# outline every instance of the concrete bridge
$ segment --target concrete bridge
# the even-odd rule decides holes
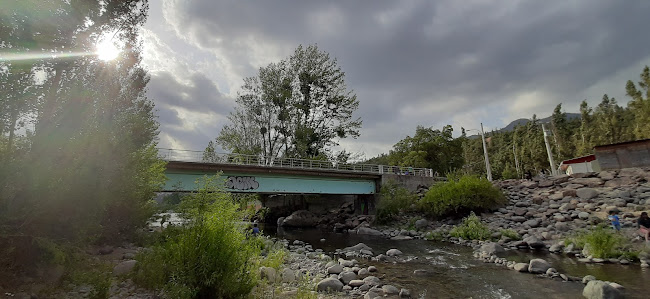
[[[195,151],[168,149],[159,149],[159,156],[168,162],[165,173],[168,179],[162,191],[195,191],[197,187],[195,181],[205,175],[214,175],[222,171],[222,176],[226,178],[226,187],[228,191],[265,194],[326,194],[369,195],[378,193],[383,181],[393,180],[412,190],[416,189],[420,185],[430,186],[435,180],[432,169],[379,165],[334,163],[327,161],[284,158],[269,159],[265,157],[234,154],[218,154],[214,153],[207,155],[199,151]]]

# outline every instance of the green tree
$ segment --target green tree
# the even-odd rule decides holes
[[[459,138],[452,138],[453,129],[449,124],[440,130],[418,126],[413,137],[408,136],[395,144],[389,155],[389,160],[391,165],[407,166],[429,168],[440,173],[446,173],[461,167],[463,163],[463,158],[460,154],[462,150],[462,143],[464,135]]]
[[[246,78],[236,101],[237,107],[229,116],[230,123],[222,129],[217,141],[223,148],[239,153],[260,154],[271,160],[276,157],[294,157],[305,158],[332,157],[331,147],[338,145],[337,140],[349,137],[357,138],[362,120],[352,117],[359,103],[354,93],[345,87],[344,73],[338,65],[337,61],[313,44],[307,47],[299,46],[292,56],[278,63],[273,63],[260,69],[256,77]]]
[[[1,28],[15,28],[8,32],[9,49],[17,49],[17,54],[47,52],[55,53],[63,58],[43,57],[27,61],[9,61],[8,69],[21,69],[43,79],[41,86],[34,80],[28,80],[38,92],[29,96],[36,100],[32,111],[24,112],[33,119],[35,130],[20,139],[29,145],[23,156],[16,157],[11,176],[0,176],[0,189],[14,190],[0,194],[0,228],[32,236],[54,237],[59,240],[76,241],[103,238],[113,240],[144,224],[152,211],[151,200],[158,185],[163,182],[164,163],[158,159],[155,147],[158,125],[153,114],[153,103],[146,97],[145,90],[149,77],[140,64],[141,45],[138,40],[139,27],[145,22],[148,6],[146,1],[87,1],[50,1],[17,1],[7,3],[9,7],[0,12]],[[96,42],[107,33],[122,46],[122,52],[116,60],[102,63],[94,54]],[[5,83],[15,90],[26,82],[17,79]],[[6,111],[4,101],[1,111]]]
[[[641,80],[638,83],[639,87],[637,88],[635,84],[629,79],[626,85],[626,93],[632,100],[627,104],[634,116],[634,138],[639,139],[650,138],[650,67],[645,66],[640,76]]]

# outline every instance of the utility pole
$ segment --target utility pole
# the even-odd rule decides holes
[[[551,169],[551,172],[553,176],[557,175],[557,169],[555,168],[555,164],[548,139],[548,133],[544,126],[543,122],[542,124],[542,128],[544,136],[544,139],[546,147],[548,157]]]
[[[489,160],[488,155],[485,138],[484,135],[483,126],[481,122],[481,134],[483,146],[485,161],[487,173],[487,179],[490,181],[492,181],[492,175]]]

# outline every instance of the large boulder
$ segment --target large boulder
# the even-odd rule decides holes
[[[357,229],[357,234],[366,235],[374,235],[378,236],[383,234],[379,231],[371,228],[365,227],[359,227],[361,228]]]
[[[545,244],[535,236],[532,236],[525,238],[523,241],[527,243],[530,248],[536,249],[540,249],[545,247]]]
[[[344,248],[340,251],[345,252],[359,252],[362,250],[368,251],[372,252],[373,250],[372,248],[363,243],[359,243],[356,245]]]
[[[591,188],[579,188],[581,189],[577,189],[576,192],[577,197],[581,198],[582,199],[591,199],[597,197],[599,193],[595,189]]]
[[[338,274],[342,272],[343,272],[343,266],[339,264],[332,266],[326,269],[329,274]]]
[[[386,253],[387,256],[397,256],[402,255],[402,252],[400,250],[396,249],[389,249]]]
[[[365,285],[366,284],[372,286],[378,285],[381,283],[380,279],[374,276],[368,276],[363,279]]]
[[[383,293],[386,295],[395,295],[399,294],[399,288],[398,290],[395,286],[389,285],[383,285],[382,288]]]
[[[281,272],[281,274],[282,282],[289,283],[295,282],[296,278],[294,271],[290,269],[286,268]]]
[[[576,178],[571,181],[571,183],[576,184],[580,184],[589,187],[595,187],[603,185],[604,181],[599,178],[595,178],[591,177],[593,178]]]
[[[115,266],[112,273],[116,276],[120,276],[128,273],[132,271],[135,266],[137,262],[136,260],[128,260],[120,263]]]
[[[631,177],[620,177],[622,178],[618,178],[607,181],[604,185],[606,187],[618,187],[627,185],[631,185],[635,183],[636,183],[636,179],[635,179]]]
[[[331,292],[335,291],[338,292],[342,290],[343,288],[343,283],[337,279],[333,278],[326,278],[322,280],[317,284],[317,291],[322,292]]]
[[[551,266],[548,262],[542,259],[534,259],[530,261],[529,265],[528,272],[535,274],[539,274],[546,273],[546,272]]]
[[[356,280],[357,279],[357,275],[354,272],[350,271],[344,271],[339,274],[339,280],[340,280],[344,283],[342,284],[348,285],[352,280]]]
[[[524,222],[523,221],[523,225],[526,225],[532,228],[535,228],[539,226],[540,224],[540,220],[538,219],[531,219]]]
[[[485,243],[481,246],[480,251],[488,253],[490,255],[497,255],[505,252],[504,248],[500,245],[496,243],[492,242],[487,242],[489,243]]]
[[[514,270],[520,272],[528,272],[529,264],[527,263],[516,263],[513,267]]]
[[[570,177],[570,176],[565,174],[561,174],[556,176],[555,176],[551,178],[556,185],[558,185],[569,181]]]
[[[289,216],[285,218],[283,222],[283,226],[300,227],[312,227],[317,225],[319,221],[318,217],[310,211],[304,210],[299,210],[294,212]]]
[[[262,266],[264,267],[260,267],[260,276],[262,279],[266,279],[271,282],[275,282],[277,278],[277,273],[275,269],[271,267],[266,267]]]
[[[624,297],[620,290],[612,286],[608,283],[603,281],[593,280],[588,282],[586,286],[584,287],[582,295],[586,298],[591,299],[613,299],[624,298]]]
[[[420,229],[426,228],[428,224],[428,221],[425,219],[420,219],[415,222],[415,228],[419,230]]]

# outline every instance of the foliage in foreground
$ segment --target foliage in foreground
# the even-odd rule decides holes
[[[424,198],[419,202],[419,206],[422,211],[429,216],[438,217],[461,213],[465,213],[471,211],[481,211],[490,210],[505,204],[508,201],[499,188],[495,187],[488,180],[474,176],[463,176],[458,179],[453,179],[433,185],[426,194]]]
[[[234,202],[230,194],[223,190],[223,180],[205,177],[198,182],[201,187],[198,192],[188,197],[180,204],[185,218],[189,220],[186,225],[179,227],[168,227],[164,233],[165,240],[152,247],[151,251],[138,255],[139,264],[135,279],[139,283],[152,288],[162,288],[169,298],[194,298],[199,297],[234,298],[246,296],[257,283],[256,259],[259,255],[261,243],[257,238],[249,238],[241,225],[237,224],[244,218],[244,212],[238,210],[238,204]]]
[[[391,180],[382,186],[378,205],[376,209],[376,219],[377,223],[382,224],[388,223],[392,221],[403,211],[410,209],[411,205],[417,201],[417,195],[411,192],[407,189],[399,185]]]
[[[598,225],[589,230],[584,231],[579,233],[568,241],[573,243],[580,248],[586,248],[589,254],[596,258],[609,258],[618,257],[622,255],[627,255],[625,250],[628,246],[628,240],[621,234],[616,232],[608,226]]]
[[[492,233],[489,228],[485,224],[481,222],[480,218],[472,212],[471,212],[469,216],[463,219],[462,223],[454,227],[450,232],[450,236],[454,237],[461,238],[468,240],[487,240],[491,238]]]

